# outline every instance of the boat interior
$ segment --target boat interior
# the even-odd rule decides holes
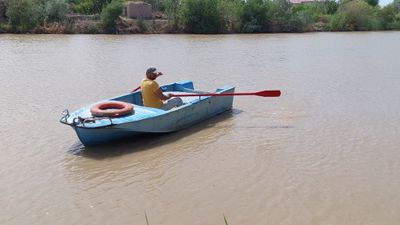
[[[186,94],[195,93],[208,93],[202,91],[194,90],[193,83],[190,81],[182,81],[174,83],[165,85],[164,85],[160,87],[162,91],[166,94],[170,93],[175,94],[183,94],[188,93]],[[110,99],[110,100],[121,101],[129,103],[140,106],[143,106],[142,98],[140,90],[135,91],[135,92]],[[184,105],[188,104],[200,99],[209,98],[208,96],[203,96],[201,97],[196,96],[192,97],[183,97],[182,100]],[[224,89],[217,89],[216,92],[222,91]]]

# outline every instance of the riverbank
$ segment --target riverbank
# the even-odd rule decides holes
[[[8,24],[0,24],[0,34],[22,34],[30,33],[33,34],[104,34],[108,33],[102,28],[101,22],[96,15],[91,17],[78,18],[70,20],[67,22],[62,22],[46,23],[35,28],[30,31],[18,32],[14,31]],[[182,27],[178,27],[167,19],[142,20],[120,17],[116,22],[116,30],[115,34],[186,34],[190,33]],[[257,32],[260,33],[292,33],[315,32],[326,32],[339,31],[344,32],[359,31],[349,26],[347,29],[333,30],[325,28],[330,24],[320,21],[301,31],[297,31],[283,32],[279,30],[271,30],[267,32]],[[239,32],[232,29],[228,29],[219,34],[233,34],[246,33],[244,32]],[[381,29],[372,31],[377,31],[398,30],[400,29]]]
[[[135,34],[142,33],[146,34],[181,33],[207,34],[246,33],[294,33],[322,31],[365,31],[400,30],[400,0],[396,0],[384,7],[377,5],[378,1],[368,0],[348,0],[339,2],[328,0],[322,2],[302,3],[297,3],[293,0],[275,0],[271,1],[253,0],[249,1],[233,0],[186,0],[181,3],[177,2],[173,4],[166,1],[161,1],[164,5],[156,5],[148,12],[147,16],[133,16],[127,14],[127,3],[119,0],[108,1],[104,0],[103,4],[95,6],[95,0],[90,7],[85,5],[85,1],[76,0],[72,1],[56,0],[47,1],[39,0],[6,0],[0,0],[0,23],[0,33],[93,34]],[[143,19],[132,19],[138,17]]]
[[[155,19],[157,20],[138,20],[123,18],[117,21],[115,34],[155,34],[178,33],[172,29],[172,27],[167,20]],[[39,34],[104,34],[108,33],[102,28],[100,21],[94,20],[80,20],[69,24],[55,23],[47,24],[43,26],[40,26],[33,30],[32,33]]]
[[[99,15],[93,15],[89,16],[83,15],[74,15],[69,17],[65,22],[60,22],[46,23],[36,27],[30,31],[15,31],[9,24],[0,24],[0,33],[12,33],[17,34],[21,33],[44,34],[106,34],[107,32],[103,29]],[[141,20],[125,18],[126,17],[120,17],[116,22],[116,30],[115,34],[154,34],[177,33],[183,33],[183,31],[177,29],[166,19]]]

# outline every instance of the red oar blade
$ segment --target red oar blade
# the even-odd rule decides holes
[[[281,95],[281,91],[279,90],[266,90],[264,91],[260,91],[255,93],[255,95],[265,97],[279,97]]]

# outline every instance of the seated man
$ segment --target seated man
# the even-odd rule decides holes
[[[156,68],[150,67],[146,72],[146,78],[143,79],[141,84],[142,94],[143,105],[147,107],[159,108],[165,110],[169,110],[174,107],[178,107],[184,104],[183,103],[182,99],[178,98],[171,98],[170,94],[164,95],[159,86],[157,82],[155,81],[157,77],[161,76],[162,74],[161,72],[157,72]],[[162,100],[169,100],[165,102]]]

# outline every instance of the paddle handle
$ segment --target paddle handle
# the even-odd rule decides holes
[[[131,91],[132,92],[134,92],[142,88],[140,87],[142,86],[138,86],[138,87]]]

